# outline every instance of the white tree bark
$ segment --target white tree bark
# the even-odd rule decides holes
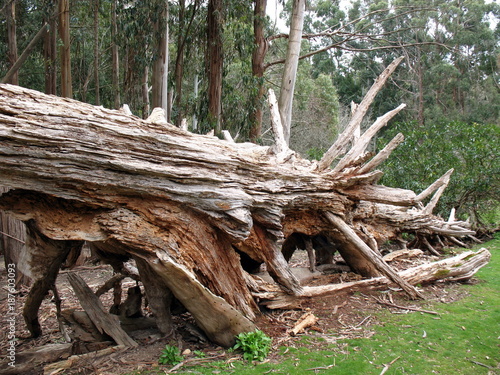
[[[303,25],[305,13],[305,0],[293,0],[293,6],[290,26],[290,30],[288,44],[284,69],[282,77],[281,88],[278,104],[284,131],[285,142],[289,145],[291,127],[292,109],[295,84],[300,53]]]

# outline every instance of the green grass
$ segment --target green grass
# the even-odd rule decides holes
[[[495,375],[500,374],[500,235],[496,239],[482,245],[491,251],[492,258],[489,264],[481,269],[476,276],[480,281],[472,285],[460,285],[469,295],[459,301],[447,304],[436,302],[421,302],[421,307],[439,312],[439,316],[420,313],[402,314],[391,314],[387,311],[378,315],[378,320],[383,323],[373,327],[375,334],[371,338],[342,340],[334,344],[319,341],[313,336],[302,337],[302,345],[314,340],[316,345],[294,348],[279,347],[280,363],[271,363],[251,364],[245,361],[238,361],[228,364],[223,361],[208,363],[202,366],[184,367],[176,373],[181,374],[287,374],[364,374],[380,374],[386,365],[392,362],[385,374],[421,374],[468,375],[474,374]],[[310,370],[318,367],[326,368],[319,370]]]

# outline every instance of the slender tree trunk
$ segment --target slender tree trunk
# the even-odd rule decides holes
[[[44,48],[45,82],[45,93],[48,94],[56,95],[57,89],[57,21],[54,9],[55,8],[54,3],[50,3],[50,16],[45,20],[49,26],[49,30],[44,37]]]
[[[198,76],[196,73],[194,77],[193,92],[195,100],[197,100],[199,92],[199,81]],[[196,113],[194,113],[193,118],[193,125],[192,123],[193,132],[195,132],[198,128],[198,118]]]
[[[162,13],[155,25],[155,28],[161,36],[157,43],[157,50],[158,56],[153,65],[152,84],[152,104],[153,108],[159,107],[164,109],[166,115],[168,115],[169,110],[168,95],[167,96],[168,90],[168,40],[169,36],[168,19],[168,2],[164,1]]]
[[[179,30],[177,42],[177,56],[175,66],[175,102],[174,104],[177,111],[177,117],[175,123],[179,128],[184,117],[184,112],[182,106],[182,100],[183,96],[182,87],[183,87],[182,83],[184,75],[184,63],[186,51],[186,40],[189,34],[199,5],[199,1],[194,1],[191,17],[187,26],[185,28],[186,18],[186,9],[184,0],[179,0],[179,17],[178,26]]]
[[[184,54],[184,42],[187,35],[183,35],[185,20],[185,0],[179,0],[179,4],[178,27],[179,30],[177,40],[177,55],[175,65],[175,70],[174,74],[175,80],[175,107],[177,111],[177,117],[175,121],[176,126],[180,127],[183,117],[184,117],[182,107],[182,80],[183,76]]]
[[[4,12],[6,17],[7,25],[7,38],[8,48],[7,55],[9,62],[10,68],[14,65],[18,59],[17,37],[16,26],[16,17],[15,10],[16,0],[7,1]],[[17,70],[7,83],[18,85],[19,84],[18,73]]]
[[[420,126],[425,126],[424,109],[424,98],[423,75],[423,71],[421,59],[421,52],[418,48],[418,56],[416,64],[417,64],[417,69],[418,91],[418,112],[417,116],[418,122]]]
[[[143,73],[142,80],[141,89],[142,87],[142,112],[143,118],[147,118],[149,114],[150,110],[149,94],[148,85],[149,70],[147,66],[146,66]]]
[[[305,10],[305,0],[293,0],[293,6],[288,45],[284,69],[282,79],[280,96],[278,102],[280,114],[286,142],[289,143],[290,137],[293,98],[299,58]]]
[[[255,47],[252,56],[252,74],[258,86],[258,89],[253,99],[253,109],[251,113],[251,120],[250,139],[253,143],[260,137],[262,126],[262,99],[265,92],[265,88],[263,82],[264,70],[264,59],[268,49],[267,42],[264,35],[265,18],[266,14],[267,0],[254,0],[254,41]]]
[[[96,105],[100,105],[100,95],[99,72],[99,8],[100,4],[99,0],[94,0],[94,70],[95,92],[95,101]]]
[[[27,47],[23,51],[21,55],[3,78],[0,82],[2,83],[6,83],[12,79],[18,72],[18,71],[22,65],[26,60],[34,49],[39,40],[42,39],[47,31],[48,25],[44,24],[41,28],[29,43]]]
[[[207,49],[208,53],[207,60],[209,85],[208,92],[208,113],[209,121],[216,134],[220,134],[221,130],[221,109],[222,87],[223,57],[222,24],[223,0],[210,0],[208,4],[208,10]]]
[[[61,96],[70,98],[73,96],[72,87],[71,66],[70,35],[69,1],[69,0],[59,0],[59,32],[62,42],[60,49],[61,59]]]
[[[119,59],[118,46],[116,42],[117,34],[117,18],[116,14],[117,0],[112,0],[112,7],[111,13],[112,23],[111,31],[112,39],[112,47],[111,45],[112,53],[112,88],[114,100],[114,108],[116,109],[120,108],[121,102],[119,84]]]

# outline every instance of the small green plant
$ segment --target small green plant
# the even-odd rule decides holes
[[[206,356],[206,355],[203,351],[199,350],[196,350],[192,353],[194,354],[196,358],[205,358]]]
[[[166,345],[164,349],[162,351],[158,360],[159,364],[164,365],[175,365],[183,361],[184,357],[180,355],[180,351],[177,347],[169,345]]]
[[[263,332],[259,330],[252,331],[254,332],[241,333],[236,336],[236,343],[233,349],[240,349],[243,353],[243,358],[248,361],[256,360],[261,361],[265,359],[269,352],[271,343],[271,338]]]

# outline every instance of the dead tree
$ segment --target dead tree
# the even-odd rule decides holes
[[[376,245],[398,237],[405,231],[423,236],[436,235],[459,237],[473,234],[462,221],[447,222],[432,214],[432,208],[449,178],[448,173],[423,193],[377,185],[382,172],[375,169],[402,139],[400,134],[374,158],[365,151],[370,139],[402,106],[377,120],[353,145],[334,167],[329,166],[350,145],[351,139],[374,95],[397,65],[398,60],[387,68],[354,114],[353,121],[320,163],[308,161],[288,149],[276,111],[276,103],[272,103],[276,144],[272,147],[227,141],[211,136],[193,134],[170,125],[157,113],[146,121],[122,111],[111,110],[10,85],[0,85],[0,184],[12,189],[0,197],[0,208],[29,223],[31,236],[50,239],[46,241],[29,241],[31,258],[26,260],[36,282],[52,276],[68,249],[88,240],[99,252],[119,263],[131,258],[135,259],[151,306],[162,332],[171,332],[170,302],[173,296],[186,308],[211,340],[225,346],[233,345],[235,334],[256,329],[253,321],[259,311],[255,280],[243,269],[240,259],[244,256],[266,264],[267,270],[281,290],[290,296],[300,297],[305,291],[291,271],[282,253],[282,242],[294,233],[310,236],[322,235],[332,243],[352,269],[366,277],[384,276],[401,287],[413,298],[419,298],[419,292],[385,263],[377,251]],[[426,206],[423,201],[434,193],[433,197]]]

